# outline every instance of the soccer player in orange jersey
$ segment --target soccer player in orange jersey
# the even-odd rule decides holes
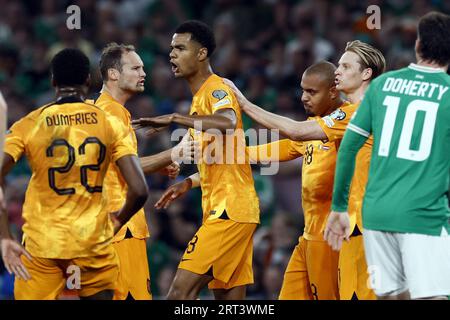
[[[125,126],[129,132],[133,142],[133,148],[137,154],[137,142],[135,133],[131,126],[131,115],[124,105],[134,95],[144,91],[144,81],[146,76],[143,63],[133,46],[111,43],[104,48],[100,62],[100,70],[103,81],[103,86],[101,91],[92,102]],[[115,300],[133,299],[138,300],[148,300],[152,298],[150,287],[150,278],[147,254],[146,239],[149,235],[145,214],[143,208],[125,225],[113,239],[113,244],[118,254],[120,262],[120,272],[114,296]],[[184,151],[191,151],[190,141],[184,141],[175,147],[155,155],[140,158],[142,169],[147,174],[163,169],[170,177],[176,177],[179,171],[179,163],[173,162],[172,155],[177,155]],[[108,199],[109,210],[115,211],[123,205],[127,192],[125,181],[116,165],[112,163],[107,173],[104,185]],[[190,154],[185,154],[186,158]]]
[[[92,299],[111,299],[119,271],[119,262],[115,251],[111,244],[113,236],[144,204],[147,198],[147,186],[127,129],[119,122],[94,105],[83,102],[89,78],[89,59],[78,49],[63,49],[51,61],[52,81],[56,89],[56,100],[32,112],[15,123],[8,132],[4,149],[5,155],[2,168],[2,179],[22,156],[26,154],[32,170],[32,176],[27,189],[23,212],[25,222],[23,228],[23,247],[10,236],[6,211],[2,211],[0,222],[0,232],[2,257],[8,270],[16,275],[14,294],[16,299],[56,299],[66,285],[66,279],[72,273],[77,279],[71,282],[81,298]],[[104,179],[110,162],[115,162],[125,179],[128,189],[125,203],[115,214],[108,210],[103,191]]]
[[[331,141],[341,140],[351,117],[357,108],[362,96],[370,81],[382,73],[385,68],[385,60],[381,52],[368,44],[356,40],[347,44],[346,50],[339,62],[339,66],[336,72],[336,88],[345,94],[350,103],[344,112],[337,112],[324,117],[319,121],[310,120],[304,121],[297,121],[271,113],[249,102],[230,81],[226,81],[233,89],[243,111],[254,120],[267,128],[280,130],[282,134],[296,141],[320,140]],[[370,138],[357,156],[355,176],[352,181],[352,189],[350,195],[349,211],[352,222],[352,236],[349,242],[344,245],[340,253],[339,264],[339,285],[340,299],[375,299],[375,295],[368,285],[367,265],[365,259],[362,239],[361,210],[361,205],[367,179],[371,148]],[[337,123],[346,125],[339,130],[334,130]]]
[[[315,140],[301,142],[285,139],[268,144],[249,147],[250,158],[260,161],[287,161],[303,156],[302,175],[302,205],[304,214],[305,226],[303,234],[299,239],[299,244],[295,247],[286,270],[279,298],[294,300],[339,300],[338,277],[338,267],[339,253],[334,251],[323,239],[323,235],[328,215],[327,209],[331,207],[332,189],[335,165],[340,140],[329,141]],[[306,69],[301,80],[301,88],[303,92],[301,98],[309,120],[320,122],[324,118],[336,122],[329,131],[341,131],[345,129],[345,121],[350,104],[342,100],[335,86],[334,75],[336,68],[332,63],[323,61],[315,64]]]
[[[216,299],[245,299],[246,285],[253,283],[252,255],[253,251],[253,234],[259,222],[259,204],[254,185],[251,168],[248,162],[238,163],[237,144],[245,145],[244,135],[233,134],[242,131],[241,112],[233,93],[220,77],[213,73],[210,64],[210,57],[215,48],[214,34],[208,26],[198,21],[189,21],[180,25],[176,30],[171,43],[170,60],[175,77],[187,79],[193,96],[190,115],[171,114],[153,118],[146,118],[133,121],[138,126],[157,127],[166,126],[173,122],[191,128],[189,134],[193,140],[199,141],[203,152],[213,144],[217,147],[215,154],[218,160],[228,154],[234,155],[233,159],[225,164],[218,161],[209,162],[207,158],[198,162],[199,180],[195,181],[189,178],[183,181],[183,185],[201,184],[202,190],[203,223],[188,245],[179,265],[167,299],[196,299],[201,289],[207,285],[213,290]],[[223,136],[227,131],[237,143],[229,143]],[[213,129],[215,133],[209,133]]]

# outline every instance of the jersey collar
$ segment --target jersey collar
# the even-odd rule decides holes
[[[424,66],[419,65],[414,63],[410,63],[410,64],[408,67],[414,70],[429,73],[437,73],[444,72],[444,70],[439,68],[435,68]]]

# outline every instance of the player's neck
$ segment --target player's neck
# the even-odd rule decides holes
[[[104,83],[101,92],[105,92],[109,94],[112,98],[118,102],[123,106],[124,106],[127,101],[131,98],[132,94],[119,88],[115,86],[111,86],[107,84]]]
[[[369,84],[368,82],[366,83],[364,83],[358,88],[352,92],[351,93],[347,93],[346,96],[347,99],[350,103],[355,104],[359,103],[362,99],[367,88]]]
[[[196,93],[197,93],[202,86],[203,84],[213,73],[212,69],[210,65],[209,64],[206,68],[202,68],[196,73],[190,77],[185,79],[188,81],[193,97]]]
[[[57,87],[56,90],[56,100],[62,99],[68,97],[74,97],[78,98],[83,101],[85,100],[85,93],[82,87],[75,86],[73,87]]]
[[[421,58],[418,58],[417,61],[417,65],[431,68],[440,69],[444,71],[445,72],[447,72],[448,66],[449,65],[443,66],[438,64],[432,61],[428,61]]]

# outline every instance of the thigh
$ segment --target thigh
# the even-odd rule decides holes
[[[70,263],[76,271],[75,274],[79,271],[80,279],[80,286],[78,290],[80,297],[87,297],[92,296],[102,291],[114,290],[118,278],[119,268],[119,260],[117,254],[111,244],[107,248],[104,254],[90,257],[85,257],[73,259]]]
[[[120,264],[119,274],[114,293],[114,300],[124,300],[130,297],[135,300],[151,300],[152,298],[150,287],[150,275],[148,263],[146,243],[145,239],[128,238],[114,243],[113,244],[119,258]]]
[[[29,272],[30,273],[31,279],[27,281],[21,280],[16,277],[14,285],[14,296],[16,300],[55,300],[62,291],[66,285],[64,270],[61,269],[56,260],[34,257],[32,261],[30,261],[23,256],[21,258],[23,263]]]
[[[338,279],[338,270],[339,252],[335,251],[324,241],[307,241],[306,259],[308,276],[312,294],[315,300],[339,300]]]
[[[450,295],[450,237],[444,230],[441,236],[434,236],[418,234],[400,234],[401,240],[402,259],[404,266],[407,282],[410,293],[412,299],[433,297]]]
[[[248,223],[238,223],[230,220],[223,228],[224,237],[220,240],[219,253],[212,266],[212,272],[214,280],[209,283],[209,289],[224,289],[228,290],[232,288],[252,284],[254,280],[253,277],[253,235],[257,225]]]
[[[315,298],[312,294],[307,270],[306,259],[306,245],[304,239],[300,237],[299,244],[294,249],[285,272],[282,286],[279,297],[280,300],[312,300]]]
[[[228,289],[237,286],[253,283],[252,259],[253,253],[253,234],[257,225],[248,223],[240,223],[227,219],[216,219],[211,221],[207,220],[200,228],[189,243],[179,265],[179,269],[185,270],[195,274],[212,276],[215,280],[210,283],[210,289]]]

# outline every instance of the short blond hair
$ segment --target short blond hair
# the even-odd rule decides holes
[[[348,51],[355,53],[360,59],[361,71],[367,68],[372,69],[372,80],[378,76],[384,72],[386,67],[386,63],[385,59],[383,55],[379,50],[372,46],[358,40],[348,42],[345,49],[346,53]]]

